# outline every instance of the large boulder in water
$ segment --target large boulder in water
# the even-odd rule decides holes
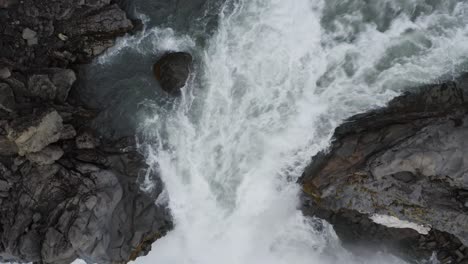
[[[175,52],[166,54],[159,59],[153,66],[153,71],[156,78],[159,82],[163,90],[169,93],[174,94],[180,94],[180,89],[185,86],[186,83],[189,76],[192,65],[192,57],[189,53],[181,52]]]

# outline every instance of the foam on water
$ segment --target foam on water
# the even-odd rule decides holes
[[[457,75],[466,66],[468,52],[467,4],[463,1],[385,0],[374,1],[354,0],[239,0],[226,2],[220,14],[219,27],[206,48],[196,54],[200,62],[180,101],[171,109],[154,107],[154,112],[141,127],[152,143],[148,143],[148,160],[159,172],[165,184],[168,201],[175,223],[175,229],[155,243],[149,255],[138,259],[135,263],[200,264],[365,263],[399,263],[403,262],[390,256],[379,255],[363,258],[353,256],[342,248],[332,228],[322,221],[305,217],[297,210],[300,187],[295,183],[312,156],[327,146],[333,131],[346,117],[384,104],[406,87],[433,81],[440,77]],[[115,49],[130,48],[146,53],[167,49],[176,50],[195,49],[188,36],[178,37],[169,29],[152,29]],[[151,179],[146,179],[144,189],[151,190]],[[146,44],[140,40],[153,39]]]

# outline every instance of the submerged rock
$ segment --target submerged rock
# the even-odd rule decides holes
[[[156,78],[159,82],[163,90],[171,94],[180,94],[180,89],[184,87],[189,77],[191,71],[192,63],[192,57],[189,53],[181,52],[176,52],[174,53],[169,53],[163,56],[154,64],[153,68],[153,72]]]

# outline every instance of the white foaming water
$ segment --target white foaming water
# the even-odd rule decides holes
[[[403,262],[389,256],[377,255],[364,260],[347,253],[341,246],[331,227],[325,223],[305,217],[297,210],[300,187],[295,183],[312,156],[327,147],[334,128],[350,115],[383,105],[407,86],[433,81],[444,74],[454,75],[461,71],[468,54],[467,4],[460,1],[443,1],[439,4],[428,4],[424,1],[378,1],[373,5],[365,1],[273,0],[226,1],[220,17],[218,30],[200,56],[202,62],[196,73],[201,80],[189,82],[182,98],[171,111],[160,111],[143,126],[148,135],[157,137],[158,143],[150,146],[149,160],[160,173],[165,185],[176,229],[155,243],[149,255],[138,259],[135,263],[189,264],[376,263],[399,263]],[[153,43],[191,42],[184,38],[173,38],[171,34],[155,34],[159,37]],[[361,10],[366,8],[382,16],[370,21]],[[326,21],[330,14],[339,12],[340,7],[347,11]],[[395,17],[386,18],[392,11]],[[132,45],[140,45],[136,39]]]

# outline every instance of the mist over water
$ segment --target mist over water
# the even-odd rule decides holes
[[[394,257],[378,253],[373,256],[355,256],[343,249],[331,226],[318,219],[307,218],[297,209],[301,187],[295,183],[312,156],[328,146],[333,130],[347,117],[385,104],[404,89],[454,76],[464,71],[468,61],[468,5],[466,1],[404,0],[373,1],[355,0],[228,0],[220,5],[217,27],[202,45],[199,40],[200,31],[181,33],[169,28],[149,26],[141,34],[121,40],[118,46],[101,58],[97,67],[109,67],[129,54],[149,56],[169,50],[191,51],[197,62],[195,70],[180,99],[166,100],[164,96],[143,101],[144,111],[137,112],[141,118],[140,129],[144,135],[141,141],[148,154],[148,161],[159,173],[166,187],[165,198],[156,202],[167,202],[174,218],[175,230],[153,244],[153,249],[148,256],[137,259],[134,263],[199,264],[366,263],[405,263]],[[142,178],[142,188],[151,192],[153,180]],[[149,72],[133,72],[132,78],[146,79]],[[151,14],[145,14],[147,19],[151,22]],[[145,82],[133,82],[136,86]]]

